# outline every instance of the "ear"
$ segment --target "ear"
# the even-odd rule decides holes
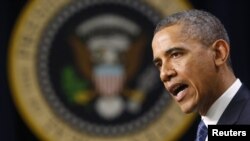
[[[218,66],[223,65],[221,64],[226,64],[226,62],[228,58],[230,52],[230,48],[228,43],[224,40],[220,39],[216,41],[215,41],[212,46],[212,48],[214,52],[214,57],[215,65]]]

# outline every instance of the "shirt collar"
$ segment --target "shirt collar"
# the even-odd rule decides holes
[[[238,79],[220,96],[216,101],[215,101],[209,109],[206,115],[201,117],[205,124],[208,125],[213,125],[217,124],[218,121],[225,109],[232,99],[234,97],[241,86],[242,84],[240,80]]]

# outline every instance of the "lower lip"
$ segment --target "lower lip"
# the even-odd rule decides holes
[[[187,93],[187,88],[185,88],[185,89],[179,92],[175,97],[176,101],[179,102],[184,98]]]

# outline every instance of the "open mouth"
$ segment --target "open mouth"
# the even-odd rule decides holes
[[[172,88],[171,86],[170,93],[171,93],[175,96],[179,95],[177,94],[179,93],[187,88],[189,86],[186,84],[178,84],[174,85]]]

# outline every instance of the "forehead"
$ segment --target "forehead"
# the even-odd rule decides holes
[[[178,37],[180,39],[184,37],[182,33],[183,31],[183,25],[179,24],[174,24],[176,25],[172,25],[164,28],[159,31],[154,35],[154,39],[157,39],[159,41],[166,40],[163,38],[169,39],[170,37],[172,38],[176,38]]]
[[[165,44],[166,46],[166,44],[170,44],[176,42],[180,42],[184,40],[184,37],[182,33],[181,35],[182,27],[181,25],[171,25],[173,26],[166,27],[156,33],[153,38],[152,45],[153,48],[157,46],[161,46]]]

